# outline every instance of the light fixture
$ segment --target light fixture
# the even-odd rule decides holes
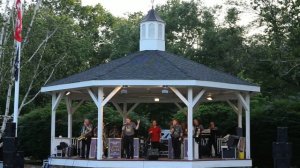
[[[164,84],[162,91],[161,90],[162,94],[168,94],[169,92],[168,87],[165,85]]]
[[[122,87],[121,94],[127,94],[128,92],[127,88],[129,87],[127,85],[123,85]]]
[[[209,96],[206,98],[208,101],[212,101],[214,99],[210,96]]]
[[[156,102],[159,102],[161,100],[158,98],[154,98],[155,103]]]
[[[66,94],[67,96],[71,94],[71,92],[67,92]]]
[[[127,94],[128,92],[128,90],[126,89],[122,89],[121,92],[121,94]]]

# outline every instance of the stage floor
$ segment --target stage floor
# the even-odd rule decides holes
[[[78,158],[49,158],[49,164],[53,166],[65,166],[76,167],[109,168],[194,168],[229,167],[252,167],[252,160],[239,160],[231,159],[209,158],[191,161],[187,160],[178,160],[163,158],[158,159],[160,160],[154,160],[154,161],[142,159],[107,159],[99,160],[91,159],[87,160]]]

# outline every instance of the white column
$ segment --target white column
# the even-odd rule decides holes
[[[56,114],[55,103],[57,98],[56,93],[53,93],[52,96],[52,101],[51,116],[51,142],[50,147],[51,145],[50,153],[51,151],[51,155],[55,154],[55,148],[54,144],[55,136],[55,128]]]
[[[245,110],[246,127],[246,159],[251,159],[250,143],[250,97],[249,93],[247,93],[245,99],[248,109]]]
[[[128,114],[127,103],[123,103],[123,113],[122,111],[123,115],[123,123],[125,123],[126,118]]]
[[[72,100],[68,97],[64,98],[66,99],[66,103],[68,115],[68,138],[72,138],[72,114],[73,116],[72,107]]]
[[[193,90],[192,88],[188,88],[188,108],[187,106],[188,110],[188,160],[193,160],[194,156],[193,158]]]
[[[68,113],[68,138],[72,138],[72,113]]]
[[[97,160],[102,160],[103,152],[103,109],[104,111],[103,102],[103,98],[104,96],[103,89],[104,88],[100,87],[98,89],[98,98],[97,102],[98,114],[98,121],[97,138]]]
[[[242,105],[239,99],[238,102],[238,127],[241,128],[242,128],[242,116],[243,112],[242,114],[243,110]]]

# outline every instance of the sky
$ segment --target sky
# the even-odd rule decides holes
[[[150,9],[152,5],[151,0],[82,0],[82,5],[94,5],[98,3],[99,3],[110,12],[114,15],[117,16],[121,17],[125,17],[127,13],[130,13],[142,11],[144,13],[145,13]],[[219,4],[222,4],[222,0],[202,0],[204,5],[209,7],[212,6]],[[166,3],[168,1],[166,0],[155,0],[154,3],[154,5],[161,5]]]

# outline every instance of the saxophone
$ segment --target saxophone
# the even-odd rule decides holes
[[[80,135],[77,139],[79,141],[85,140],[88,138],[86,136],[91,133],[92,133],[93,129],[92,129],[86,133]]]

